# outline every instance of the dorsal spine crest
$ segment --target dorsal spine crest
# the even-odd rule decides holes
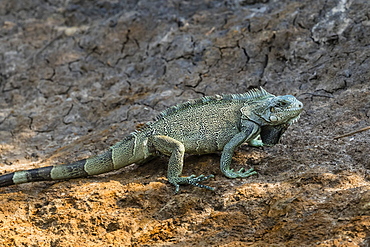
[[[207,104],[214,103],[222,101],[230,101],[241,102],[241,101],[245,102],[259,100],[270,97],[275,97],[266,91],[261,87],[259,89],[257,88],[251,90],[245,93],[241,94],[230,94],[224,95],[206,96],[199,99],[189,101],[169,108],[161,112],[155,119],[157,121],[162,119],[173,114],[189,108]]]
[[[182,111],[190,108],[208,104],[220,102],[225,101],[244,102],[257,101],[265,99],[271,97],[276,97],[269,93],[261,87],[252,89],[245,93],[241,94],[229,94],[210,96],[205,96],[201,98],[187,101],[187,102],[173,106],[159,113],[155,118],[153,122],[147,122],[142,126],[131,133],[122,140],[123,142],[127,141],[131,139],[141,132],[148,130],[154,123],[174,114],[178,113]]]

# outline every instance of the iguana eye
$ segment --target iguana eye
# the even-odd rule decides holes
[[[285,107],[288,103],[285,101],[278,101],[275,106],[278,107]]]

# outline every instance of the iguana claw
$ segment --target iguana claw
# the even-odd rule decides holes
[[[215,189],[216,188],[212,187],[198,183],[203,181],[214,177],[214,175],[210,174],[212,175],[204,176],[206,175],[201,175],[197,177],[195,176],[197,175],[192,175],[188,177],[180,177],[181,181],[179,181],[176,183],[172,182],[172,184],[174,184],[176,188],[175,189],[175,194],[177,194],[178,193],[180,188],[180,184],[187,184],[196,186],[202,188],[208,189],[214,191]]]
[[[230,169],[229,171],[225,171],[224,173],[227,177],[232,178],[245,178],[258,173],[252,168],[246,171],[245,170],[244,168],[241,168],[239,171],[235,172],[234,169]]]

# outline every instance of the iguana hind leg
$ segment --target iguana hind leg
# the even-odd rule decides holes
[[[214,188],[206,185],[199,184],[199,182],[206,180],[214,176],[212,175],[206,176],[202,175],[198,176],[193,175],[186,177],[180,176],[182,172],[185,149],[184,145],[179,141],[170,137],[157,135],[158,136],[153,136],[150,140],[155,149],[164,154],[170,156],[168,166],[168,172],[167,177],[170,183],[176,186],[175,193],[179,192],[179,184],[190,184],[199,187],[214,190]]]

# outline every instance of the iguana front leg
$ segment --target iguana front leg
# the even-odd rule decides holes
[[[262,140],[260,140],[260,136],[258,135],[256,138],[252,139],[249,141],[248,140],[248,145],[251,146],[256,147],[260,147],[264,146],[264,142],[263,144]]]
[[[252,168],[246,171],[243,167],[237,172],[230,168],[230,166],[235,148],[242,144],[242,143],[246,141],[250,143],[254,141],[259,129],[258,125],[252,122],[248,122],[246,126],[244,126],[243,130],[234,136],[224,147],[222,152],[220,164],[220,168],[224,175],[230,178],[237,178],[239,177],[244,178],[252,175],[257,174]]]
[[[185,149],[184,145],[179,141],[173,138],[166,136],[156,135],[158,136],[154,136],[149,140],[156,150],[166,155],[170,155],[168,166],[168,171],[167,178],[171,184],[175,185],[176,189],[175,188],[175,193],[179,193],[179,184],[190,184],[198,187],[213,190],[215,189],[212,187],[200,184],[198,183],[214,176],[212,175],[207,176],[201,175],[197,177],[193,175],[186,177],[180,177],[183,168],[183,164]]]

